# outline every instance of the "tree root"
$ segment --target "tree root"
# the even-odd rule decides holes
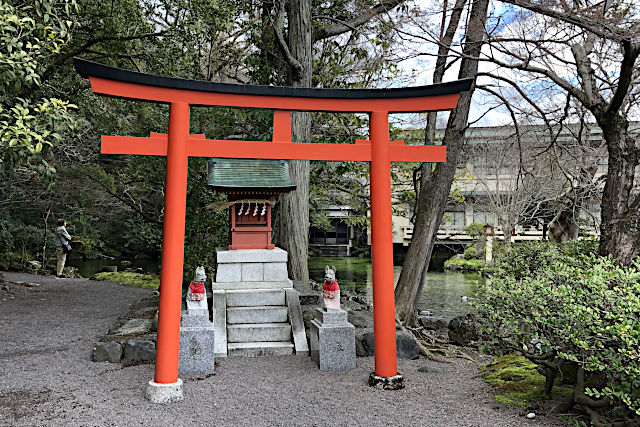
[[[469,355],[449,344],[445,341],[422,329],[405,326],[396,315],[396,322],[397,328],[414,336],[416,339],[420,354],[426,358],[435,362],[453,364],[460,366],[453,358],[461,358],[473,363],[476,362]],[[442,355],[436,354],[437,353],[442,353]]]

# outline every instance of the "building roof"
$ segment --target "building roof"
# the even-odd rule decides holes
[[[289,166],[287,160],[246,159],[210,158],[207,162],[207,184],[217,190],[237,191],[240,190],[270,190],[278,192],[286,192],[295,190],[296,186],[292,182],[289,173]]]

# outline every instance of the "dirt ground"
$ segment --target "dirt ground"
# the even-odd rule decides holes
[[[568,425],[555,417],[539,412],[534,420],[525,419],[520,409],[497,406],[488,386],[477,378],[477,365],[462,361],[459,365],[441,364],[422,359],[411,361],[399,360],[399,371],[405,378],[406,387],[399,391],[382,391],[367,386],[367,379],[374,366],[374,358],[358,358],[356,370],[343,373],[320,372],[309,357],[243,358],[216,359],[216,373],[210,376],[184,377],[185,400],[177,404],[154,405],[144,399],[146,383],[153,377],[153,364],[126,366],[91,362],[91,348],[129,306],[152,292],[108,282],[99,282],[82,279],[62,279],[18,273],[4,273],[9,282],[21,281],[38,283],[37,288],[10,284],[10,293],[0,290],[0,425],[58,426],[202,425],[305,426],[346,425],[487,426]]]

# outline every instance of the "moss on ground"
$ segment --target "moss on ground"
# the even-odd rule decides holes
[[[160,281],[159,277],[152,275],[129,272],[103,272],[94,274],[91,278],[93,280],[112,281],[131,286],[149,289],[158,289],[160,285]]]
[[[570,388],[562,387],[557,385],[553,388],[552,393],[549,397],[544,394],[545,377],[536,370],[536,365],[522,356],[517,356],[512,354],[496,358],[490,363],[480,368],[482,379],[487,383],[500,389],[495,395],[498,403],[516,405],[526,407],[536,401],[561,399],[571,392]]]

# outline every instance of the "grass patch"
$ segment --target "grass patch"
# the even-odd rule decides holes
[[[91,280],[97,280],[117,282],[126,285],[149,289],[158,289],[160,285],[160,278],[154,275],[143,274],[131,272],[101,272],[94,274],[91,278]]]
[[[543,400],[552,400],[561,399],[571,392],[570,388],[555,385],[549,398],[544,393],[545,377],[536,370],[537,365],[529,361],[524,357],[511,354],[496,358],[490,363],[480,368],[482,379],[487,383],[500,389],[495,395],[498,403],[527,407],[533,402]]]

